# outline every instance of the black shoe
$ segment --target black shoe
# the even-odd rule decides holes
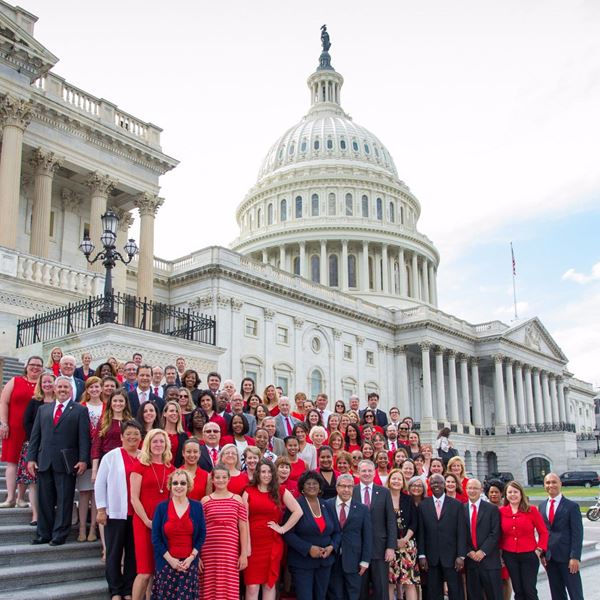
[[[31,542],[32,545],[37,545],[46,544],[50,542],[50,540],[39,537],[35,537]]]
[[[38,523],[36,522],[38,521],[32,521],[28,524],[31,525],[29,526],[36,527]]]
[[[56,539],[52,539],[49,543],[50,546],[60,546],[65,544],[65,540]]]

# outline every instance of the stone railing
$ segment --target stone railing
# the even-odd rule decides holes
[[[44,96],[50,99],[57,100],[100,121],[101,123],[140,140],[153,147],[160,148],[160,134],[162,130],[153,124],[144,122],[121,110],[115,105],[104,99],[98,98],[68,83],[64,79],[53,73],[48,73],[34,82],[31,86]]]
[[[0,274],[25,281],[80,294],[84,296],[95,295],[102,290],[104,282],[103,276],[81,269],[74,268],[58,262],[22,253],[4,248],[0,248]]]

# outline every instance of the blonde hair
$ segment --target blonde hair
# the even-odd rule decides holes
[[[53,382],[56,380],[56,376],[54,375],[53,371],[49,370],[45,370],[39,378],[36,383],[34,392],[33,397],[38,400],[43,400],[44,397],[44,393],[41,387],[42,377],[48,376],[52,378]],[[54,397],[54,391],[53,394]]]
[[[52,368],[55,363],[54,362],[52,358],[52,354],[57,350],[61,352],[61,359],[63,355],[64,357],[64,353],[61,348],[57,346],[50,349],[49,358],[46,365],[47,368]]]
[[[173,478],[178,477],[184,476],[186,480],[187,484],[187,492],[191,491],[193,487],[193,481],[191,476],[189,472],[185,469],[179,468],[172,472],[169,476],[167,482],[167,487],[170,491],[172,487],[172,482]]]
[[[404,475],[401,470],[402,469],[394,468],[388,473],[388,477],[386,483],[386,487],[391,490],[390,482],[391,482],[392,475],[399,474],[401,475],[402,479],[402,486],[401,490],[402,492],[406,492],[408,488],[407,483],[407,481]]]
[[[327,440],[328,436],[328,433],[324,426],[316,425],[310,429],[309,436],[311,437],[311,441],[314,433],[318,433],[320,432],[324,436],[324,440],[323,443],[325,444]]]
[[[252,453],[256,455],[259,459],[262,458],[262,454],[260,450],[260,449],[255,446],[247,446],[244,451],[243,453],[243,457],[246,458],[249,453]]]
[[[164,430],[156,428],[149,431],[144,439],[139,457],[138,456],[140,463],[146,466],[150,466],[152,462],[151,449],[151,442],[157,435],[161,435],[164,437],[166,444],[161,459],[162,463],[167,466],[170,466],[172,460],[171,443],[168,435]]]
[[[188,399],[188,401],[185,407],[182,408],[191,413],[196,407],[196,405],[194,404],[190,390],[184,387],[180,387],[178,390],[178,394],[185,393]],[[179,405],[181,409],[181,404],[179,404]]]
[[[85,383],[85,388],[80,401],[81,403],[89,401],[89,396],[88,389],[91,385],[96,384],[102,385],[102,378],[95,376],[90,376]]]
[[[218,458],[217,463],[225,466],[222,460],[223,453],[227,450],[233,448],[236,452],[237,459],[235,467],[237,470],[241,470],[241,463],[239,454],[236,444],[230,443],[223,446],[218,454]]]
[[[465,464],[462,458],[458,456],[453,456],[455,457],[450,458],[447,464],[446,473],[451,472],[452,465],[459,463],[461,466],[461,471],[460,476],[461,480],[466,477],[466,471]]]
[[[358,413],[355,411],[351,410],[344,414],[349,418],[351,423],[355,423],[356,424],[360,422],[360,417]]]
[[[161,423],[163,428],[167,427],[166,426],[166,413],[167,409],[171,406],[175,406],[178,414],[178,421],[176,425],[176,433],[183,433],[184,431],[182,423],[182,413],[180,405],[177,401],[171,400],[166,403],[163,409],[161,417]]]

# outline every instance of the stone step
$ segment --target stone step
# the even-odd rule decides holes
[[[0,547],[5,546],[14,546],[20,544],[29,545],[36,535],[36,528],[27,524],[14,524],[10,525],[0,525]],[[71,531],[67,541],[75,542],[77,535],[77,528],[74,527]]]
[[[7,489],[6,484],[6,478],[4,473],[0,478],[0,491],[4,491]]]
[[[105,578],[101,578],[72,583],[68,583],[49,585],[33,589],[17,590],[4,593],[0,592],[0,600],[32,600],[33,597],[37,600],[96,600],[108,597],[108,588]],[[63,569],[65,565],[61,565]]]
[[[0,589],[13,591],[20,590],[27,590],[32,598],[39,598],[38,592],[39,588],[46,589],[48,585],[73,583],[80,585],[87,580],[104,578],[105,565],[97,558],[86,558],[82,559],[78,558],[69,562],[68,569],[63,561],[46,562],[36,565],[35,572],[35,577],[32,577],[31,565],[27,564],[13,567],[3,567],[0,571]],[[10,597],[15,598],[14,594]]]
[[[31,520],[31,508],[6,508],[4,509],[0,509],[0,526],[5,525],[28,525]],[[32,531],[36,530],[32,526]]]
[[[80,559],[95,559],[99,564],[101,561],[101,543],[99,541],[82,543],[74,542],[70,542],[58,547],[52,547],[46,544],[42,545],[23,545],[25,544],[0,546],[0,573],[7,567],[16,567],[20,565],[29,565],[33,564],[38,565],[49,562],[66,561],[70,564]]]

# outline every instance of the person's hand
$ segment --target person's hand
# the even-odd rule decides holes
[[[269,521],[267,524],[268,527],[277,533],[281,535],[283,535],[284,532],[283,527],[274,521]]]
[[[95,483],[97,476],[97,471],[96,469],[92,469],[91,479],[92,483]]]
[[[180,569],[184,571],[187,571],[191,565],[195,558],[192,554],[185,559],[186,560],[180,561]]]
[[[321,550],[321,558],[328,558],[333,551],[333,547],[334,546],[330,545]]]
[[[568,565],[569,573],[571,574],[575,574],[579,572],[580,565],[580,561],[577,559],[570,559]]]
[[[361,566],[359,569],[359,576],[363,576],[364,575],[368,568],[368,567]]]
[[[104,508],[98,508],[97,511],[97,523],[104,526],[107,522],[107,516],[106,509]]]
[[[404,537],[402,537],[398,539],[397,547],[400,548],[404,548],[408,544],[408,540]]]
[[[395,553],[393,549],[386,549],[385,551],[384,558],[385,562],[391,563],[390,562],[394,561],[395,557]]]
[[[467,557],[473,560],[476,560],[474,559],[475,553],[475,551],[470,551],[467,553]]]
[[[427,572],[428,570],[428,563],[426,558],[424,556],[423,558],[419,558],[419,569],[424,572]]]
[[[483,551],[481,550],[477,550],[479,551],[474,552],[473,560],[474,560],[477,562],[481,562],[485,557],[485,555]]]
[[[245,554],[241,554],[238,561],[238,570],[241,571],[247,568],[248,564],[248,558]]]
[[[457,572],[461,570],[464,566],[464,559],[460,557],[457,557],[455,561],[455,569]]]
[[[198,564],[198,570],[200,574],[203,573],[203,569],[204,569],[203,563],[201,559],[199,559]]]
[[[320,558],[321,556],[321,548],[314,545],[310,547],[309,554],[311,558]]]
[[[8,424],[2,424],[0,427],[0,439],[7,439],[9,435],[9,428]]]
[[[146,526],[150,529],[152,529],[152,521],[151,519],[147,519],[145,522]]]
[[[29,461],[27,464],[27,469],[29,473],[32,477],[36,477],[38,469],[38,465],[36,461]]]
[[[180,570],[180,561],[173,557],[171,557],[167,559],[167,561],[170,567],[175,570],[178,571]]]
[[[77,475],[81,475],[85,472],[87,468],[87,464],[85,462],[81,461],[75,464],[74,469],[75,470]]]
[[[540,562],[544,568],[547,568],[547,561],[545,557],[545,556],[542,555],[540,558]]]

